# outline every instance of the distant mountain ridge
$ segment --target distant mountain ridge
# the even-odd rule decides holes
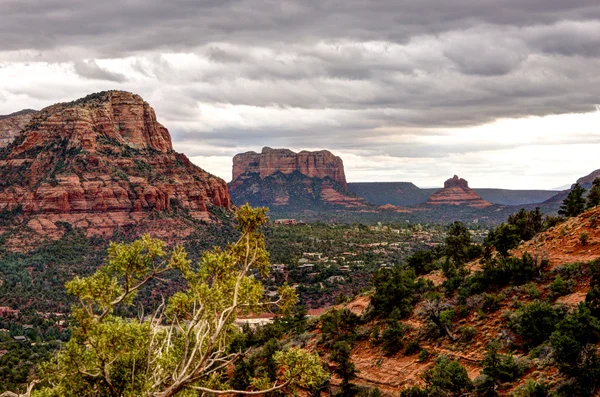
[[[348,182],[348,189],[352,192],[375,204],[380,205],[392,204],[398,206],[412,206],[425,203],[431,195],[441,188],[420,188],[410,182]],[[495,204],[506,205],[525,205],[539,203],[546,201],[557,193],[557,191],[547,190],[517,190],[486,188],[473,188],[473,191],[485,200]]]

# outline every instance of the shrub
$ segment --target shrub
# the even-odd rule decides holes
[[[555,326],[559,319],[557,311],[548,303],[537,300],[529,304],[523,306],[517,310],[516,317],[511,321],[511,325],[522,338],[525,347],[529,348],[537,346],[547,340],[553,332]]]
[[[462,326],[458,331],[462,336],[465,341],[471,341],[475,336],[477,332],[477,331],[475,327],[467,326]]]
[[[420,350],[420,347],[418,339],[412,339],[407,345],[404,352],[404,355],[407,356],[411,355],[415,353]]]
[[[430,395],[437,396],[453,396],[458,397],[473,389],[473,385],[468,376],[466,369],[456,360],[451,361],[447,356],[441,355],[436,361],[435,365],[424,373],[423,377]]]
[[[574,283],[571,280],[565,281],[559,274],[552,283],[551,283],[549,287],[552,292],[554,296],[562,296],[567,294],[571,292]]]
[[[418,361],[423,362],[427,361],[429,358],[431,354],[430,353],[427,349],[422,349],[419,353],[418,357]]]
[[[546,397],[550,395],[550,391],[548,385],[542,382],[537,382],[533,380],[528,379],[525,384],[514,393],[514,397]]]
[[[579,239],[580,243],[584,246],[587,245],[587,244],[589,240],[589,236],[587,232],[582,232],[579,237]]]
[[[380,270],[375,273],[373,277],[373,283],[375,287],[375,292],[370,300],[376,314],[383,317],[388,317],[395,307],[400,311],[401,315],[405,316],[410,313],[414,299],[415,279],[415,273],[413,269],[398,265],[390,269]]]
[[[482,363],[483,367],[482,372],[485,377],[482,382],[477,388],[480,393],[487,396],[491,396],[496,395],[496,386],[503,382],[511,382],[522,374],[524,369],[516,363],[511,354],[499,354],[498,350],[500,346],[496,340],[487,345],[485,358]]]
[[[382,340],[382,349],[385,355],[390,356],[395,354],[402,349],[403,345],[404,328],[399,324],[394,324],[389,327],[383,332],[381,340]]]

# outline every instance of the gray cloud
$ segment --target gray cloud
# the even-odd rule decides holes
[[[97,80],[102,80],[115,82],[120,83],[124,82],[128,79],[122,74],[111,72],[101,67],[94,61],[75,61],[74,66],[75,72],[80,76],[88,79]]]
[[[118,88],[138,92],[156,108],[159,119],[171,129],[175,141],[195,155],[220,147],[228,153],[242,147],[310,145],[348,151],[358,146],[383,156],[437,158],[486,150],[515,150],[515,146],[484,143],[438,146],[411,141],[411,136],[431,137],[443,129],[479,125],[500,119],[591,111],[600,96],[600,6],[596,0],[370,0],[202,0],[147,0],[90,2],[82,0],[3,0],[0,4],[0,72],[17,64],[26,77],[26,65],[48,62],[50,67],[67,67],[80,77],[77,81],[5,82],[0,86],[0,109],[15,110],[16,103],[29,107],[72,99],[98,89]],[[574,142],[598,143],[596,137],[574,138]],[[104,67],[116,59],[121,61],[117,67]]]

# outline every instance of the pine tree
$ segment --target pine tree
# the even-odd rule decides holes
[[[574,217],[584,212],[586,205],[586,200],[584,197],[585,189],[578,184],[577,182],[569,193],[567,197],[563,202],[559,211],[559,214],[568,217]]]
[[[592,188],[591,188],[587,198],[587,208],[590,209],[599,205],[600,205],[600,178],[596,177],[593,182]]]

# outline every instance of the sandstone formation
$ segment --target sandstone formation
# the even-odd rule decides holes
[[[0,116],[0,148],[6,147],[10,143],[11,143],[17,134],[23,130],[25,126],[29,123],[36,111],[27,109],[8,115]]]
[[[261,153],[249,152],[236,155],[233,160],[233,179],[229,185],[231,196],[234,203],[240,205],[247,202],[255,206],[267,206],[271,208],[283,208],[291,210],[308,210],[321,208],[363,209],[372,207],[365,200],[348,191],[342,162],[340,158],[325,150],[314,152],[303,151],[298,154],[287,149],[272,149],[265,146]]]
[[[455,175],[454,177],[444,182],[444,187],[429,197],[427,204],[434,205],[463,205],[480,208],[491,206],[492,204],[484,200],[468,186],[468,182],[464,179],[460,178]]]
[[[89,234],[99,233],[110,234],[116,226],[133,225],[158,218],[170,218],[159,214],[181,214],[185,219],[211,220],[210,210],[215,207],[230,208],[231,204],[226,183],[191,163],[186,156],[173,151],[169,132],[157,120],[153,109],[139,95],[118,91],[110,91],[91,95],[73,102],[53,105],[33,115],[30,121],[9,146],[0,150],[0,212],[22,216],[30,228],[43,234],[53,234],[59,221],[88,229]]]
[[[236,180],[240,176],[245,173],[256,173],[262,178],[272,175],[279,172],[287,175],[297,171],[303,175],[313,178],[318,178],[323,179],[328,177],[345,188],[347,188],[342,159],[326,150],[312,152],[304,151],[297,153],[287,149],[272,149],[268,147],[264,147],[260,153],[252,152],[248,152],[236,155],[233,160],[233,173],[232,180]]]

